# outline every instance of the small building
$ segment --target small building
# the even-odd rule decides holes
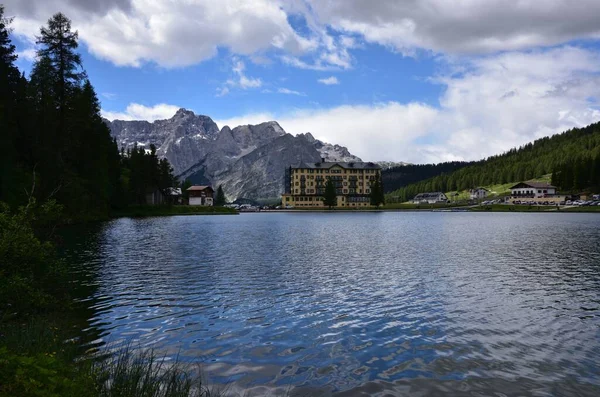
[[[145,204],[148,205],[161,205],[166,203],[167,202],[167,198],[162,190],[161,190],[157,188],[152,190],[148,190],[145,196]]]
[[[170,187],[170,188],[165,189],[165,194],[167,197],[169,204],[182,204],[183,202],[183,197],[181,188]]]
[[[556,187],[544,182],[522,182],[515,185],[510,188],[512,196],[516,198],[541,198],[556,195],[557,191]]]
[[[442,192],[429,192],[427,193],[422,193],[418,194],[413,198],[412,202],[415,204],[427,204],[446,203],[450,202],[446,195]]]
[[[490,193],[487,189],[480,187],[477,188],[469,190],[470,198],[472,200],[479,200],[485,198]]]
[[[189,205],[206,206],[213,206],[213,199],[214,191],[211,186],[192,186],[187,189],[187,191],[189,194]]]

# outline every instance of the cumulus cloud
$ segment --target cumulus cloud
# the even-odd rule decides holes
[[[317,81],[322,84],[327,85],[335,85],[339,84],[337,77],[333,76],[331,76],[331,77],[319,79]]]
[[[252,114],[226,121],[232,125],[252,123],[275,118],[286,131],[293,134],[310,132],[319,139],[347,146],[351,152],[366,160],[384,160],[407,161],[415,163],[481,159],[537,139],[600,120],[600,111],[596,103],[588,99],[600,97],[600,58],[597,52],[568,46],[549,50],[526,53],[513,52],[469,60],[460,74],[452,73],[435,78],[435,83],[443,85],[444,91],[439,99],[440,107],[419,103],[400,104],[396,102],[362,105],[347,105],[324,109],[305,109],[282,114]]]
[[[500,0],[475,1],[417,0],[398,1],[394,0],[382,0],[375,2],[360,0],[333,0],[329,1],[307,0],[310,5],[309,10],[320,23],[342,32],[361,35],[366,41],[391,47],[410,56],[419,48],[444,53],[474,53],[513,50],[560,44],[576,39],[596,39],[600,37],[600,28],[596,17],[600,12],[600,3],[596,0],[579,0],[573,3],[560,0],[526,0],[515,2]]]
[[[34,1],[8,0],[6,4],[7,12],[16,15],[14,27],[17,34],[33,37],[52,14],[61,10],[72,19],[74,28],[79,30],[80,37],[87,45],[90,52],[100,58],[108,60],[117,65],[137,67],[148,61],[167,67],[177,67],[191,65],[213,57],[219,47],[228,48],[232,53],[249,55],[271,50],[297,55],[313,50],[317,45],[312,39],[299,35],[288,22],[288,16],[276,2],[268,0],[255,0],[251,4],[233,0],[224,0],[217,2],[210,0],[175,1],[159,0],[111,0],[106,8],[103,2],[64,0]],[[91,5],[101,3],[102,7],[96,8]]]
[[[375,2],[360,0],[301,1],[279,0],[255,0],[251,3],[231,0],[109,0],[101,2],[90,0],[5,0],[7,14],[16,16],[13,26],[15,33],[33,40],[39,29],[54,12],[66,12],[91,53],[116,64],[138,67],[147,62],[154,62],[164,67],[179,67],[199,63],[216,55],[219,48],[225,48],[234,54],[248,56],[260,63],[268,63],[270,59],[279,59],[285,64],[299,68],[317,70],[340,70],[353,68],[353,58],[350,51],[365,42],[383,45],[407,55],[413,55],[422,50],[438,53],[487,53],[557,45],[574,40],[600,38],[600,28],[596,16],[600,14],[600,2],[596,0],[580,0],[573,2],[558,0],[508,2],[501,0],[451,2],[446,0],[382,0]],[[294,15],[305,21],[306,28],[297,31],[289,21]]]
[[[144,120],[152,122],[152,121],[164,119],[168,119],[174,116],[174,115],[180,107],[163,103],[152,106],[147,106],[136,103],[129,104],[124,112],[102,111],[102,116],[109,120]]]

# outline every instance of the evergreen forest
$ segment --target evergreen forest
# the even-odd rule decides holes
[[[595,123],[583,128],[575,128],[553,136],[542,138],[499,155],[465,165],[458,162],[459,169],[444,172],[417,182],[408,184],[390,193],[401,201],[411,200],[417,193],[438,191],[443,192],[458,191],[495,184],[503,184],[530,180],[552,174],[552,183],[563,193],[574,193],[584,190],[600,190],[600,123]],[[391,179],[393,174],[403,173],[402,166],[384,172],[384,180]],[[427,166],[414,166],[418,168],[428,169]]]
[[[78,33],[72,30],[70,20],[62,13],[55,14],[40,31],[37,41],[38,47],[37,58],[28,78],[15,65],[17,54],[9,36],[10,20],[4,17],[4,9],[0,8],[0,142],[2,155],[0,161],[0,200],[14,208],[33,199],[40,203],[52,200],[63,207],[65,221],[74,221],[106,218],[114,210],[133,204],[143,204],[147,194],[174,186],[176,181],[169,163],[157,157],[155,149],[135,148],[127,152],[119,152],[117,144],[111,137],[109,129],[101,118],[99,100],[85,71],[78,49]]]

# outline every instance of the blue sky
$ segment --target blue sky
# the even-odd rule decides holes
[[[18,66],[27,72],[35,60],[34,36],[53,12],[64,11],[79,32],[84,66],[101,100],[103,113],[108,118],[156,120],[171,117],[179,106],[213,117],[220,127],[277,120],[288,133],[312,132],[319,139],[347,146],[351,152],[367,160],[393,160],[419,163],[483,158],[547,135],[600,120],[600,77],[599,26],[594,15],[600,15],[600,1],[583,0],[571,5],[559,0],[535,1],[522,1],[514,5],[498,0],[472,0],[450,4],[446,0],[377,1],[350,0],[224,1],[110,0],[100,3],[89,0],[7,0],[6,16],[14,16],[13,37],[21,56]]]

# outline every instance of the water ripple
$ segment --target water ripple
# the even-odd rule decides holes
[[[309,394],[337,392],[350,395],[421,394],[600,395],[600,217],[586,214],[488,214],[390,213],[334,214],[248,214],[235,217],[184,217],[116,220],[105,224],[97,239],[86,247],[78,242],[68,254],[85,264],[94,274],[95,296],[87,301],[96,314],[89,320],[101,337],[91,345],[107,342],[113,347],[133,341],[190,362],[202,362],[214,382],[229,383],[253,396],[292,385]]]

